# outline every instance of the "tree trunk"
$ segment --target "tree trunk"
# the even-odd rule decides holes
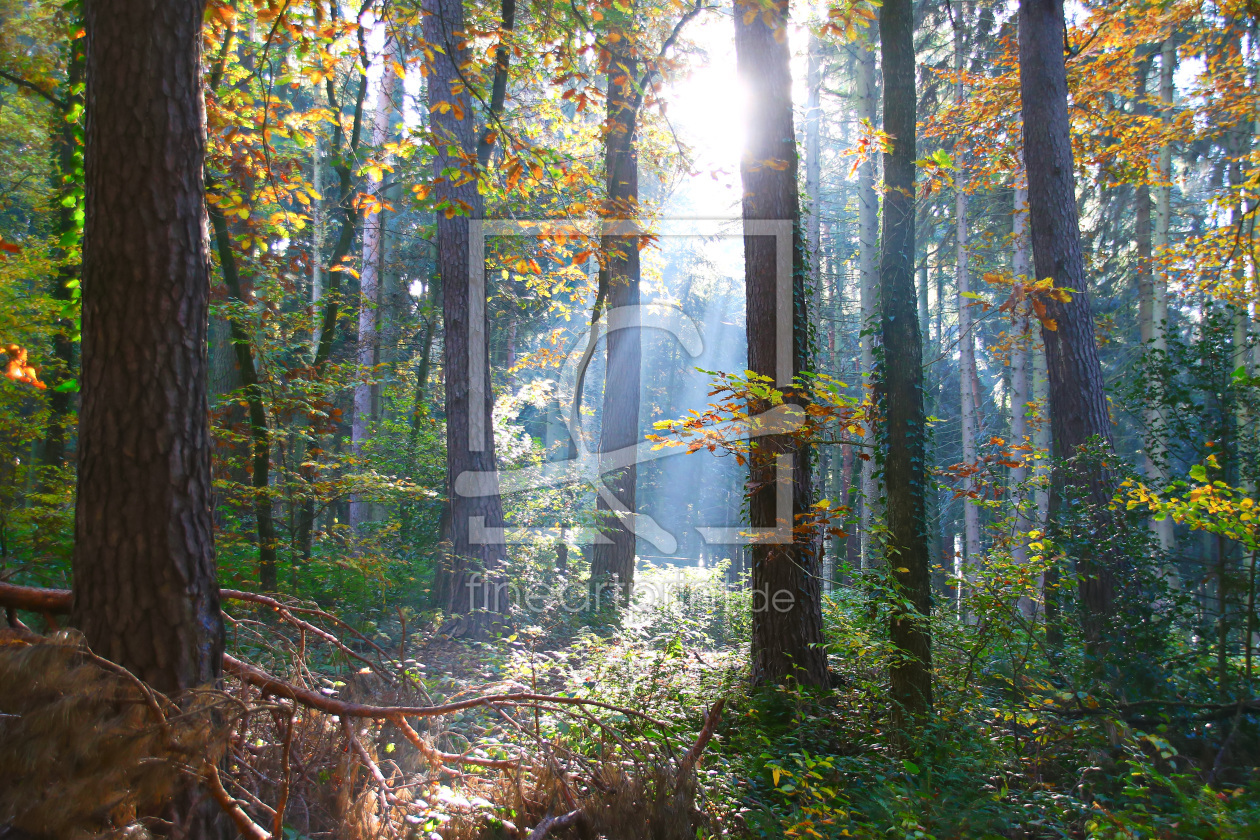
[[[278,587],[276,540],[270,483],[271,439],[264,398],[248,333],[243,324],[234,318],[229,321],[230,336],[247,402],[252,450],[252,466],[251,481],[259,558],[259,584],[264,591],[276,591]],[[220,260],[221,272],[231,298],[242,306],[246,306],[227,222],[223,213],[216,207],[208,204],[208,215],[212,224]]]
[[[968,219],[968,203],[964,144],[960,138],[954,145],[955,181],[956,280],[959,338],[960,425],[963,464],[969,467],[974,466],[978,457],[976,441],[977,429],[976,357],[969,266]],[[962,480],[964,524],[964,559],[963,580],[970,581],[974,570],[979,567],[981,559],[979,508],[971,498],[977,486],[974,477],[968,474]],[[965,88],[961,78],[964,66],[963,39],[964,16],[959,3],[954,24],[954,69],[958,77],[954,87],[955,104],[961,107],[965,99]]]
[[[779,369],[778,284],[791,282],[793,310],[790,363],[783,366],[793,377],[807,370],[808,326],[804,249],[797,190],[797,157],[792,109],[790,57],[787,35],[789,5],[783,0],[768,7],[748,6],[736,0],[734,9],[737,67],[749,90],[749,135],[741,165],[744,223],[767,220],[791,223],[792,277],[781,277],[777,269],[777,237],[745,234],[746,310],[749,370],[773,378],[781,389],[787,388]],[[752,641],[753,677],[756,682],[779,682],[789,678],[807,684],[824,685],[828,679],[822,632],[818,535],[793,534],[786,543],[759,542],[752,545],[752,586],[761,608],[754,603]],[[810,510],[812,491],[809,448],[786,436],[768,436],[752,441],[750,518],[753,528],[792,527],[794,516]],[[792,512],[776,510],[779,463],[788,464],[792,486]],[[767,407],[750,404],[750,415]]]
[[[313,198],[311,206],[311,304],[312,310],[311,349],[312,357],[317,353],[320,342],[320,327],[319,306],[323,293],[323,261],[324,239],[323,186],[323,173],[324,167],[321,160],[321,140],[317,137],[312,152],[312,186],[318,198]]]
[[[1171,143],[1164,143],[1158,159],[1154,233],[1151,229],[1151,204],[1149,187],[1144,183],[1137,188],[1137,226],[1139,258],[1139,317],[1142,342],[1147,361],[1148,400],[1143,410],[1144,431],[1146,438],[1143,461],[1144,474],[1148,482],[1160,490],[1167,482],[1167,442],[1163,411],[1163,383],[1157,367],[1164,361],[1167,349],[1166,332],[1168,290],[1165,272],[1156,269],[1155,259],[1167,250],[1171,208]],[[1160,67],[1160,93],[1164,121],[1170,120],[1173,97],[1173,76],[1176,60],[1174,40],[1171,35],[1162,45]],[[1162,520],[1151,520],[1150,524],[1164,552],[1174,549],[1173,520],[1167,517]],[[1139,95],[1145,95],[1145,72],[1140,75]]]
[[[54,111],[56,126],[56,171],[60,177],[56,190],[64,196],[57,206],[55,229],[58,239],[58,255],[63,261],[77,238],[76,208],[73,202],[67,204],[65,200],[73,194],[80,125],[79,119],[72,117],[74,110],[82,105],[83,97],[79,86],[83,83],[85,58],[79,40],[71,41],[63,106]],[[69,383],[76,378],[73,335],[76,327],[70,318],[57,318],[52,340],[54,364],[47,379],[49,386],[49,416],[41,459],[42,465],[58,468],[65,465],[67,428],[73,406],[73,391],[58,387]],[[73,299],[72,281],[79,277],[79,267],[68,263],[60,267],[53,278],[50,297],[64,307],[70,305]]]
[[[357,359],[358,368],[353,400],[354,408],[351,437],[354,469],[363,469],[365,442],[371,437],[373,419],[373,383],[380,346],[378,324],[378,314],[382,304],[381,282],[386,211],[382,205],[385,199],[382,188],[383,174],[370,176],[367,192],[371,206],[364,218],[358,321]],[[381,79],[373,118],[371,140],[372,147],[378,153],[388,140],[393,106],[393,94],[398,78],[392,66],[396,47],[394,39],[387,33],[381,56]],[[350,526],[357,531],[370,517],[371,503],[356,492],[350,499]]]
[[[1032,395],[1031,346],[1032,341],[1030,316],[1026,308],[1021,308],[1014,313],[1012,322],[1010,424],[1010,446],[1025,447],[1030,445],[1028,415]],[[1015,283],[1027,284],[1033,280],[1028,218],[1028,187],[1022,164],[1016,174],[1012,224],[1014,253],[1012,263]],[[1027,534],[1034,526],[1033,518],[1027,514],[1029,503],[1025,486],[1029,478],[1026,449],[1015,449],[1017,466],[1011,468],[1009,478],[1011,503],[1016,506],[1014,518],[1016,531],[1011,551],[1013,561],[1022,565],[1028,561]],[[1031,617],[1035,610],[1032,599],[1023,599],[1020,606],[1025,615]]]
[[[860,307],[860,371],[864,385],[871,385],[875,374],[874,347],[878,332],[879,278],[877,264],[878,242],[878,200],[876,192],[875,151],[871,150],[859,164],[858,173]],[[859,524],[862,570],[868,570],[876,561],[876,550],[873,538],[873,524],[879,505],[879,489],[876,477],[876,463],[871,457],[861,458],[860,479],[862,506]],[[875,53],[870,42],[864,39],[860,42],[858,60],[858,116],[874,126],[878,117],[875,78]],[[875,439],[874,425],[867,423],[864,430],[863,441],[869,443]]]
[[[329,267],[336,268],[349,253],[355,241],[361,216],[352,199],[354,192],[353,172],[347,162],[355,160],[360,146],[363,107],[367,90],[367,76],[365,67],[360,73],[349,140],[343,145],[344,136],[339,121],[330,147],[345,158],[334,165],[338,188],[336,206],[342,214],[338,237],[329,258]],[[329,270],[324,305],[319,315],[315,351],[311,366],[313,378],[320,379],[331,356],[340,312],[341,280],[344,270]],[[314,429],[308,442],[305,463],[299,473],[308,487],[298,516],[295,539],[298,561],[307,562],[312,555],[315,526],[316,500],[310,487],[317,478],[320,447]],[[330,77],[325,84],[330,107],[338,112],[342,109],[335,96],[335,87]]]
[[[464,496],[455,491],[455,481],[463,472],[492,473],[496,468],[492,415],[493,395],[490,385],[487,308],[484,299],[472,301],[469,286],[470,258],[482,259],[482,249],[471,250],[469,219],[482,219],[484,205],[472,167],[476,150],[472,100],[460,70],[470,59],[462,0],[425,0],[424,37],[435,48],[429,68],[427,89],[433,133],[438,137],[438,153],[434,159],[435,197],[440,207],[436,224],[437,260],[443,297],[448,497],[450,501],[451,558],[435,588],[446,593],[446,606],[451,612],[468,613],[479,610],[506,612],[509,603],[492,584],[506,558],[504,545],[483,530],[503,528],[502,503],[496,487],[488,495]],[[475,341],[480,359],[475,383],[471,365]],[[435,108],[439,103],[450,103],[448,110]]]
[[[1062,0],[1021,0],[1019,28],[1024,155],[1027,170],[1033,253],[1038,278],[1052,277],[1056,286],[1074,289],[1069,302],[1046,301],[1047,317],[1054,320],[1055,330],[1043,322],[1042,337],[1046,349],[1052,438],[1055,458],[1073,459],[1090,440],[1111,449],[1110,425],[1088,293],[1077,212],[1063,48],[1064,24]],[[1114,604],[1118,555],[1106,549],[1118,524],[1106,511],[1114,484],[1111,473],[1091,458],[1057,468],[1049,518],[1057,522],[1067,487],[1082,491],[1094,509],[1088,533],[1077,533],[1077,563],[1082,621],[1088,642],[1098,642]]]
[[[604,235],[601,240],[600,294],[595,313],[596,318],[624,307],[630,307],[618,319],[618,329],[607,332],[600,451],[608,454],[636,445],[641,439],[639,425],[641,365],[641,330],[635,309],[640,303],[639,241],[637,235]],[[638,64],[626,34],[612,45],[607,76],[607,115],[604,127],[606,196],[603,215],[607,220],[635,220],[638,214],[637,101],[635,88]],[[634,579],[636,539],[632,524],[636,510],[637,467],[634,463],[609,472],[601,465],[605,485],[620,506],[618,511],[603,492],[596,499],[601,538],[594,544],[591,576],[597,586],[616,581],[622,602],[627,603]]]
[[[926,427],[923,400],[922,343],[917,320],[914,280],[915,232],[915,162],[916,98],[912,0],[885,0],[878,13],[884,76],[884,130],[891,139],[891,149],[884,154],[885,185],[880,276],[884,357],[881,391],[887,448],[884,471],[890,576],[899,596],[890,606],[890,636],[898,655],[890,669],[894,720],[902,727],[932,710],[930,631],[926,623],[930,609],[931,587],[926,514]]]

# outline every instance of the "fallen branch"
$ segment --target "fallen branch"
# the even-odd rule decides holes
[[[248,840],[271,840],[273,835],[254,822],[235,799],[228,794],[223,786],[216,767],[211,763],[206,763],[204,775],[211,796],[232,821],[241,835]]]
[[[685,779],[691,774],[700,760],[701,756],[714,734],[724,706],[725,698],[719,698],[706,714],[704,723],[696,741],[679,763],[676,785],[676,789],[681,789]]]
[[[528,840],[541,840],[552,831],[561,829],[571,826],[583,818],[584,814],[579,808],[559,816],[549,816],[539,823],[528,836]]]
[[[271,675],[259,668],[225,653],[223,657],[224,671],[272,694],[289,699],[311,708],[338,716],[386,720],[394,720],[403,716],[434,717],[499,703],[510,704],[548,703],[554,704],[597,707],[650,721],[659,725],[663,724],[644,714],[627,708],[589,699],[525,693],[486,695],[449,703],[427,706],[380,706],[342,701],[287,682]]]

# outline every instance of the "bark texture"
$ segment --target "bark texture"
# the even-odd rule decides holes
[[[506,559],[504,545],[481,532],[474,542],[473,526],[495,530],[504,526],[499,493],[468,497],[455,492],[455,479],[464,472],[492,472],[496,467],[492,419],[493,395],[490,386],[487,307],[479,300],[480,317],[474,325],[470,294],[470,219],[482,219],[484,202],[476,187],[476,135],[472,100],[459,69],[471,61],[462,0],[425,0],[424,36],[427,42],[442,48],[433,52],[427,78],[431,125],[439,144],[434,163],[436,200],[452,208],[450,214],[440,210],[436,221],[437,261],[443,297],[444,351],[448,497],[450,501],[450,554],[436,587],[451,612],[468,613],[476,610],[507,611],[507,599],[486,584]],[[479,342],[481,395],[471,393],[470,350],[474,341]],[[472,396],[479,396],[479,430],[473,428]],[[451,108],[432,110],[439,103],[449,103]]]
[[[890,637],[900,656],[890,669],[894,713],[903,724],[930,711],[932,704],[931,649],[927,621],[931,598],[930,563],[926,511],[926,429],[923,396],[922,338],[919,332],[914,277],[915,237],[915,162],[916,98],[912,0],[887,0],[880,8],[879,23],[884,81],[884,130],[891,138],[891,150],[884,154],[885,184],[881,260],[881,330],[884,350],[883,377],[880,383],[887,447],[884,472],[890,578],[902,596],[890,610]]]
[[[787,38],[788,2],[777,2],[768,7],[737,0],[734,4],[737,67],[749,90],[749,135],[741,167],[744,219],[790,221],[792,233],[792,374],[806,371],[808,328],[804,247],[797,190],[798,166],[792,110],[790,55]],[[794,679],[806,684],[826,684],[826,658],[822,648],[819,566],[820,539],[796,533],[792,542],[779,544],[760,543],[752,545],[752,583],[755,597],[752,634],[753,678],[760,683]],[[776,240],[774,236],[745,235],[746,307],[749,369],[777,379],[778,365],[777,283],[789,281],[776,272]],[[776,461],[781,454],[790,458],[793,507],[790,517],[809,510],[812,498],[809,448],[788,437],[769,436],[755,440],[751,461],[750,517],[753,528],[775,528],[776,521]],[[791,597],[786,610],[773,606],[777,595],[782,605]],[[750,406],[751,414],[762,407]]]
[[[160,691],[173,693],[218,680],[224,641],[212,532],[206,348],[210,265],[204,211],[203,165],[205,144],[200,82],[202,0],[90,0],[85,5],[87,56],[85,175],[86,221],[83,255],[82,394],[74,559],[74,620],[95,652],[120,664]]]
[[[1069,127],[1062,0],[1020,0],[1019,29],[1024,155],[1027,170],[1033,255],[1038,278],[1052,277],[1056,286],[1075,290],[1068,302],[1047,301],[1047,315],[1057,327],[1051,330],[1043,321],[1042,336],[1046,354],[1049,385],[1049,406],[1054,456],[1072,460],[1091,439],[1110,449],[1111,433],[1081,245]],[[1084,494],[1096,511],[1089,534],[1080,534],[1077,565],[1083,626],[1089,641],[1097,641],[1115,600],[1115,559],[1105,548],[1117,523],[1104,514],[1114,481],[1108,471],[1087,459],[1058,468],[1050,504],[1050,519],[1056,522],[1069,488]]]

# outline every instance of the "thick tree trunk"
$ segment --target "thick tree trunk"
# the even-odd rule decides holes
[[[386,210],[380,205],[386,200],[382,189],[383,175],[370,176],[367,192],[374,207],[364,218],[358,321],[357,355],[358,369],[353,400],[354,409],[351,438],[355,469],[363,468],[364,445],[371,435],[374,418],[373,386],[380,347],[378,320],[382,302],[381,283]],[[380,150],[389,139],[390,121],[393,110],[393,96],[398,78],[393,68],[395,41],[387,34],[381,57],[382,72],[372,124],[371,143],[374,150]],[[371,503],[356,492],[350,499],[350,526],[357,531],[370,517]]]
[[[641,331],[637,315],[625,316],[640,304],[640,265],[637,235],[603,235],[601,242],[603,261],[599,272],[603,312],[594,313],[598,317],[623,307],[631,307],[617,319],[621,328],[606,334],[607,359],[603,397],[600,451],[608,454],[637,444],[640,440]],[[607,77],[607,115],[604,126],[606,195],[603,218],[633,220],[638,216],[637,101],[635,86],[639,66],[625,34],[613,46]],[[622,508],[618,512],[602,492],[597,499],[601,538],[594,544],[591,574],[597,585],[616,580],[622,601],[627,601],[634,581],[636,533],[624,524],[636,515],[637,467],[632,464],[603,474],[605,485]]]
[[[502,503],[496,488],[488,495],[464,496],[455,491],[455,480],[465,472],[490,473],[496,469],[492,416],[493,394],[490,384],[487,307],[484,299],[473,302],[468,281],[471,258],[481,259],[481,248],[471,251],[469,219],[482,219],[484,204],[477,187],[475,164],[476,142],[472,100],[460,70],[470,59],[462,0],[425,0],[424,39],[435,46],[427,77],[432,129],[438,140],[439,152],[434,161],[435,182],[434,197],[451,208],[451,215],[440,210],[436,221],[437,259],[443,294],[444,364],[446,383],[447,488],[450,505],[451,553],[435,589],[445,593],[447,609],[459,613],[487,610],[494,613],[507,611],[507,597],[492,584],[506,558],[504,545],[484,530],[503,528]],[[478,344],[479,369],[473,383],[473,341]],[[447,111],[434,107],[448,102]],[[474,311],[481,313],[474,324]]]
[[[87,58],[85,174],[86,212],[83,270],[83,378],[74,564],[74,619],[93,649],[165,693],[214,683],[218,679],[224,641],[212,533],[206,342],[210,267],[204,220],[203,164],[205,149],[200,73],[202,4],[199,0],[91,0],[86,4]]]
[[[876,192],[875,150],[870,150],[858,167],[860,321],[860,373],[866,386],[872,384],[875,373],[874,347],[879,329],[879,277],[877,256],[879,248],[878,231],[878,198]],[[860,467],[860,486],[862,505],[859,526],[862,570],[870,569],[877,561],[877,552],[873,537],[873,523],[880,506],[875,460],[863,457]],[[876,59],[873,44],[863,39],[859,44],[857,93],[858,103],[858,116],[875,126],[878,116],[876,93]],[[874,424],[866,424],[862,441],[869,443],[875,439]]]
[[[922,342],[918,327],[914,281],[915,231],[915,162],[916,98],[912,0],[885,0],[878,14],[884,75],[884,129],[891,139],[891,148],[884,156],[885,185],[881,261],[881,321],[884,352],[883,375],[880,385],[887,446],[884,472],[891,579],[901,597],[890,605],[890,636],[898,655],[890,670],[894,717],[902,726],[932,710],[932,690],[930,633],[927,622],[930,609],[931,587],[926,514],[926,428],[923,395]]]
[[[1111,448],[1110,425],[1087,286],[1076,202],[1063,47],[1064,20],[1062,0],[1021,0],[1019,30],[1024,153],[1028,179],[1033,253],[1038,278],[1052,277],[1056,286],[1074,289],[1069,302],[1046,301],[1047,317],[1055,321],[1055,330],[1043,323],[1042,338],[1046,349],[1052,438],[1055,458],[1072,459],[1092,440]],[[1098,641],[1115,602],[1117,556],[1106,548],[1119,524],[1105,512],[1113,489],[1113,476],[1092,458],[1057,469],[1050,516],[1056,522],[1068,486],[1083,492],[1095,511],[1087,534],[1077,532],[1077,563],[1082,621],[1088,641]]]
[[[790,364],[783,365],[794,376],[807,370],[808,328],[804,249],[797,190],[798,165],[793,124],[787,1],[761,8],[736,0],[734,9],[737,67],[749,90],[749,135],[741,165],[744,223],[767,220],[791,223],[792,277],[781,276],[777,266],[777,236],[744,235],[748,364],[752,371],[774,378],[781,388],[777,313],[780,283],[791,283],[793,310]],[[761,604],[754,604],[752,641],[753,677],[757,682],[777,682],[787,679],[818,685],[827,683],[826,655],[823,650],[818,536],[794,534],[787,543],[757,543],[752,546],[752,587]],[[770,436],[754,440],[751,461],[750,517],[753,528],[792,527],[794,516],[810,510],[812,491],[809,449],[788,437]],[[776,511],[778,464],[791,464],[792,511]],[[752,414],[766,406],[749,406]]]

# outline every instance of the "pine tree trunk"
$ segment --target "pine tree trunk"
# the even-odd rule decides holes
[[[451,553],[435,588],[445,594],[446,607],[456,614],[484,610],[494,613],[506,611],[509,602],[497,585],[497,575],[506,558],[503,544],[481,530],[503,528],[503,510],[497,487],[487,495],[463,496],[455,491],[455,481],[463,472],[492,473],[496,468],[492,415],[493,395],[490,386],[487,307],[484,300],[476,301],[481,316],[472,324],[473,303],[468,282],[470,266],[470,220],[483,218],[483,200],[477,189],[475,173],[468,171],[476,152],[472,99],[459,69],[470,60],[462,0],[425,0],[424,38],[442,51],[434,50],[427,78],[432,127],[439,140],[434,164],[436,201],[449,203],[454,213],[438,212],[436,237],[443,301],[448,496],[450,501]],[[479,343],[481,393],[474,395],[470,363],[472,342]],[[479,429],[473,426],[473,397],[480,405]],[[445,111],[435,108],[440,102],[452,106]],[[444,171],[460,172],[459,182]]]
[[[1074,289],[1069,302],[1046,301],[1047,317],[1054,320],[1055,330],[1043,323],[1042,338],[1046,349],[1052,438],[1055,458],[1072,460],[1091,440],[1111,448],[1110,422],[1098,355],[1081,243],[1076,200],[1063,49],[1064,18],[1062,0],[1021,0],[1019,30],[1024,153],[1028,179],[1033,254],[1038,278],[1052,277],[1056,286]],[[1057,522],[1067,487],[1082,491],[1094,510],[1088,533],[1075,532],[1081,616],[1088,642],[1098,642],[1115,603],[1118,554],[1107,549],[1120,523],[1106,513],[1114,482],[1111,473],[1094,460],[1088,459],[1059,467],[1050,501],[1050,521]]]
[[[891,138],[891,148],[884,156],[885,185],[880,276],[884,357],[881,391],[887,446],[884,472],[891,579],[901,597],[892,603],[889,615],[891,640],[899,655],[890,668],[894,720],[903,728],[932,709],[931,648],[927,620],[930,610],[931,586],[926,514],[926,420],[923,402],[922,341],[918,326],[914,280],[915,234],[915,164],[916,98],[912,0],[886,0],[878,11],[884,84],[884,130]]]
[[[804,243],[797,189],[798,164],[792,109],[790,54],[787,35],[789,7],[785,0],[765,9],[735,0],[734,9],[737,67],[749,90],[749,135],[741,167],[744,223],[764,220],[789,221],[792,233],[792,291],[793,307],[790,372],[794,376],[807,370],[808,326]],[[819,581],[819,540],[816,535],[794,534],[790,542],[752,544],[752,585],[761,607],[754,603],[752,643],[753,681],[764,683],[792,679],[807,684],[824,685],[828,679],[826,657],[822,647],[821,595]],[[748,364],[751,371],[773,378],[781,389],[787,384],[780,377],[777,308],[779,284],[790,280],[778,274],[776,236],[744,235]],[[770,529],[780,524],[776,507],[779,460],[791,464],[792,511],[781,513],[790,518],[811,508],[812,489],[809,448],[786,436],[766,436],[753,441],[750,474],[753,489],[749,502],[751,526]],[[749,413],[757,413],[767,406],[751,405]]]
[[[607,358],[603,396],[600,453],[612,453],[636,445],[642,438],[640,432],[641,329],[636,309],[640,302],[639,240],[636,235],[605,235],[601,239],[603,262],[600,272],[604,312],[595,315],[606,315],[623,310],[612,318],[620,329],[610,329],[606,337]],[[638,64],[625,35],[614,44],[607,74],[608,95],[604,137],[606,193],[603,215],[606,220],[635,220],[638,215],[637,100],[635,88]],[[597,501],[601,537],[593,546],[592,581],[616,582],[622,602],[627,603],[633,583],[636,545],[635,531],[625,525],[636,515],[637,466],[632,463],[614,470],[601,466],[604,481],[616,504],[601,492]]]

